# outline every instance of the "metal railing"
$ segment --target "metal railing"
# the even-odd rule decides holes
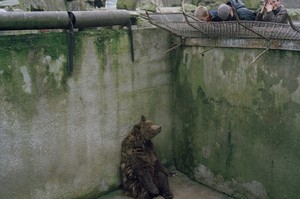
[[[192,16],[188,15],[184,13],[147,13],[147,18],[151,24],[164,29],[178,36],[185,38],[240,38],[260,38],[268,40],[274,39],[275,40],[293,40],[300,41],[300,27],[295,26],[292,24],[275,23],[271,22],[255,21],[242,21],[238,20],[234,21],[210,22],[206,22],[200,21],[196,18]]]

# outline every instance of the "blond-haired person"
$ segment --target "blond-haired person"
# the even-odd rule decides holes
[[[195,9],[194,14],[194,16],[198,19],[202,21],[210,21],[209,14],[207,7],[203,6],[199,6]]]

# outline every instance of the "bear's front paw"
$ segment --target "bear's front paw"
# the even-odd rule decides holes
[[[164,194],[161,195],[166,199],[173,199],[173,197],[174,197],[172,193],[168,192]]]
[[[153,187],[150,191],[150,193],[154,196],[158,196],[159,194],[159,189],[158,191],[157,187]]]

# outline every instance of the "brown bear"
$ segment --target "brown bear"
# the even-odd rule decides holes
[[[159,195],[163,196],[164,198],[169,199],[174,198],[169,188],[168,177],[171,173],[162,165],[158,158],[155,150],[154,145],[150,139],[155,136],[161,132],[161,127],[154,124],[152,121],[146,120],[145,116],[142,116],[139,123],[134,125],[133,129],[129,132],[128,136],[123,140],[122,145],[122,154],[120,168],[121,175],[122,181],[122,186],[124,190],[126,195],[132,197],[140,199],[151,199]]]

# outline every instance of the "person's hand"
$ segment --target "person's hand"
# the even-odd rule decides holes
[[[261,5],[261,9],[260,13],[263,14],[266,12],[266,4],[268,3],[265,3],[262,7]]]
[[[267,12],[269,12],[273,10],[273,6],[271,2],[267,2],[269,3],[266,3],[265,9],[266,7]]]

